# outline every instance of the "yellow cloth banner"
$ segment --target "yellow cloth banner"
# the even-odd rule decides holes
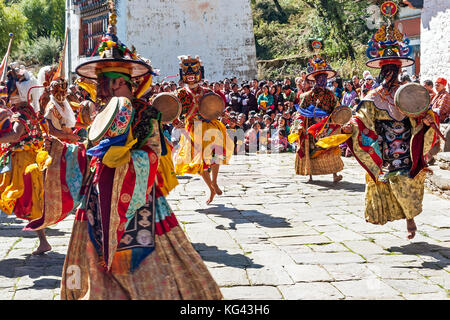
[[[300,135],[297,133],[293,133],[289,135],[288,138],[289,143],[291,143],[291,144],[299,139]]]
[[[339,134],[320,139],[316,144],[316,145],[325,149],[333,147],[338,146],[348,140],[352,135],[353,134]]]

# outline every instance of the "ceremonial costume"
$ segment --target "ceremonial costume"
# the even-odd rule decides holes
[[[192,174],[201,174],[215,164],[228,164],[234,149],[234,143],[227,134],[225,125],[220,121],[216,119],[212,120],[207,120],[200,114],[199,105],[203,97],[209,93],[214,91],[200,86],[190,87],[186,86],[178,90],[177,95],[182,105],[182,110],[181,115],[184,115],[185,128],[189,135],[189,139],[184,135],[181,136],[177,153],[175,160],[175,171],[177,175]],[[189,82],[187,79],[193,78],[192,82],[197,83],[201,80],[201,61],[197,58],[189,58],[181,57],[182,61],[180,65],[182,69],[182,76],[185,83]],[[202,124],[196,128],[195,122]],[[201,145],[197,140],[201,138]],[[178,120],[173,122],[177,124]]]
[[[92,157],[89,168],[91,174],[87,176],[82,191],[84,199],[76,214],[73,230],[64,266],[61,284],[61,299],[222,299],[220,291],[198,253],[194,249],[179,225],[175,216],[155,180],[161,155],[167,152],[160,128],[160,113],[142,100],[102,95],[108,105],[96,116],[89,131],[89,139],[99,144],[87,151]],[[123,77],[127,79],[145,76],[152,72],[151,66],[143,62],[116,39],[114,30],[110,26],[110,31],[103,39],[101,47],[111,47],[101,52],[101,58],[81,65],[76,69],[79,75],[111,81]],[[115,13],[110,16],[114,25]]]
[[[294,118],[294,122],[290,131],[289,142],[297,141],[298,149],[296,156],[295,166],[296,174],[301,175],[315,175],[334,174],[342,170],[344,165],[342,160],[339,146],[333,146],[326,148],[319,147],[316,143],[322,138],[332,136],[340,133],[340,126],[335,124],[330,123],[330,117],[333,112],[339,105],[339,101],[332,91],[317,83],[313,89],[305,93],[300,96],[300,102],[297,110],[299,114]],[[322,76],[322,80],[333,77],[336,73],[327,66],[323,59],[316,57],[309,65],[309,73],[306,78],[308,80],[316,79]]]
[[[424,157],[437,141],[437,133],[424,123],[422,119],[408,116],[396,105],[394,99],[399,88],[398,80],[394,78],[400,68],[413,64],[414,60],[408,57],[410,50],[407,39],[400,34],[396,28],[382,26],[369,43],[368,56],[372,59],[366,63],[369,67],[382,68],[382,76],[391,74],[392,83],[387,81],[377,88],[369,92],[358,107],[351,124],[353,129],[352,139],[346,142],[358,161],[367,172],[366,179],[366,200],[365,217],[367,222],[382,225],[390,221],[401,219],[411,220],[422,212],[422,202],[424,194],[424,184],[427,166]],[[428,114],[437,119],[435,114],[429,109]],[[411,233],[416,231],[412,228],[407,228]]]
[[[8,117],[2,120],[2,135],[11,131],[15,123],[20,123],[24,129],[22,134],[18,141],[13,143],[5,143],[1,145],[0,154],[0,166],[1,170],[0,181],[0,210],[9,215],[13,213],[19,218],[31,221],[41,217],[43,208],[43,175],[39,172],[34,172],[26,174],[27,167],[35,163],[37,154],[43,143],[42,133],[39,124],[33,111],[24,101],[21,104],[15,105],[8,111]],[[6,109],[2,113],[6,113]]]

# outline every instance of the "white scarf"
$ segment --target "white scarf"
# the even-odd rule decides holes
[[[67,101],[68,100],[64,99],[64,110],[56,100],[53,95],[50,95],[50,100],[60,114],[64,120],[65,125],[70,128],[71,128],[75,127],[76,123],[75,115],[71,107]]]

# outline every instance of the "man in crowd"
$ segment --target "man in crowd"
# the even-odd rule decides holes
[[[450,94],[446,91],[447,79],[440,77],[435,81],[436,95],[432,101],[432,108],[439,116],[439,120],[442,124],[448,122],[450,113]]]
[[[257,100],[253,93],[252,93],[249,85],[244,85],[242,89],[242,96],[241,94],[242,102],[242,112],[246,114],[248,114],[249,111],[254,110],[256,111],[258,107],[257,102]]]
[[[430,80],[425,80],[423,84],[423,85],[427,90],[430,95],[431,99],[432,102],[433,100],[436,95],[436,94],[433,89],[433,82]]]
[[[240,113],[242,109],[242,98],[240,93],[239,92],[239,88],[237,84],[233,83],[231,85],[231,90],[232,90],[227,96],[227,105],[231,107],[234,112],[236,112]]]

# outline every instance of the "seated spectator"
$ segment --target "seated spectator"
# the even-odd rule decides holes
[[[288,150],[289,145],[287,135],[287,131],[284,129],[277,129],[276,134],[275,132],[274,138],[271,139],[271,150],[274,152],[278,153],[287,152]]]
[[[253,125],[256,121],[256,115],[254,114],[249,114],[249,117],[247,121],[245,122],[244,127],[244,131],[246,132],[251,129]]]
[[[255,121],[252,125],[251,129],[246,133],[245,138],[245,151],[248,152],[252,152],[259,151],[260,147],[260,143],[261,127],[259,123]]]
[[[282,89],[283,89],[283,95],[282,93],[284,103],[288,102],[290,107],[294,105],[295,98],[295,94],[294,92],[289,85],[284,85]]]
[[[260,94],[257,100],[259,110],[260,110],[265,112],[268,108],[274,109],[274,101],[273,94],[272,96],[269,92],[269,86],[264,84],[263,89],[264,90],[262,94]]]
[[[279,102],[277,106],[277,109],[275,111],[276,114],[279,113],[283,114],[284,110],[284,106],[283,104]]]

